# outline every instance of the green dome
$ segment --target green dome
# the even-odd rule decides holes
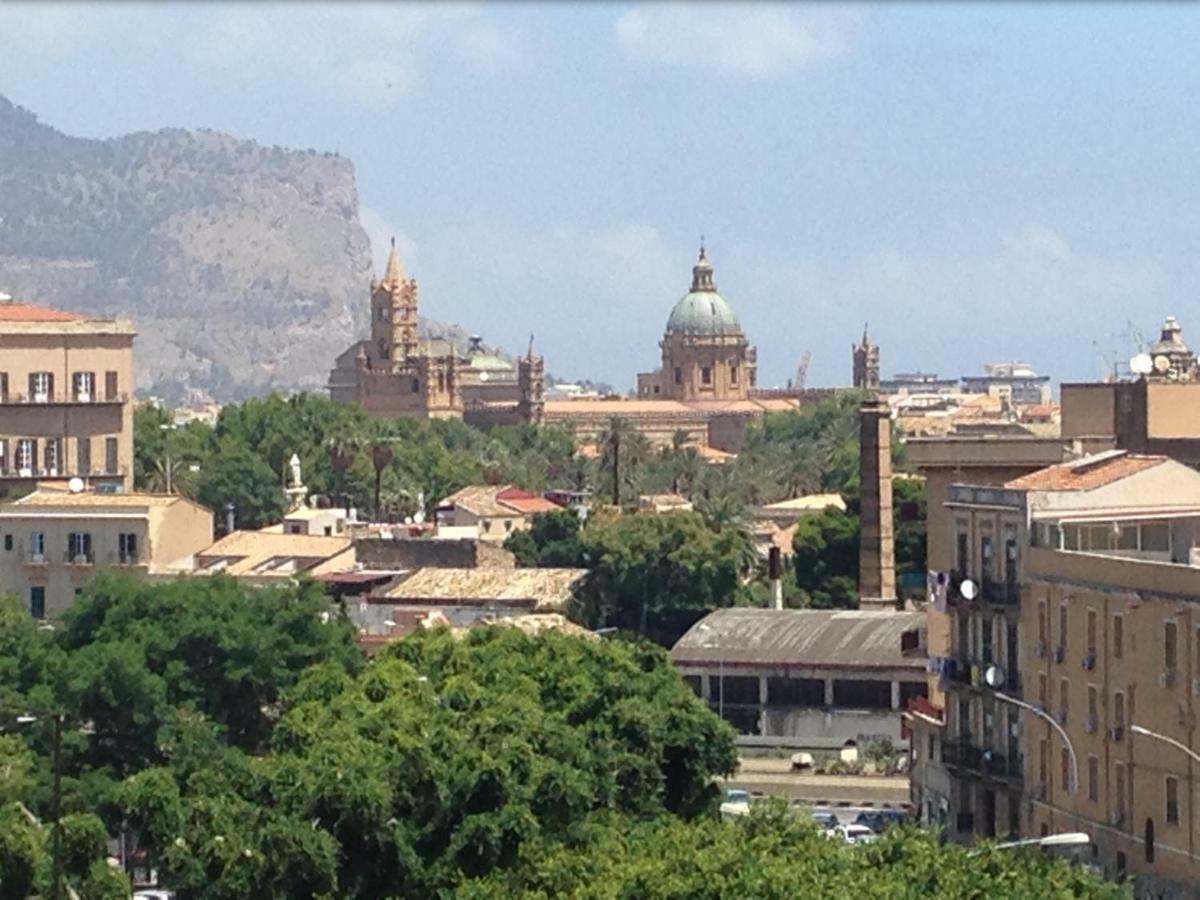
[[[713,266],[707,258],[702,242],[698,261],[693,268],[693,278],[690,290],[676,304],[669,317],[666,330],[667,334],[725,335],[739,335],[743,332],[736,315],[726,300],[716,290]]]
[[[737,317],[730,305],[722,296],[714,291],[690,291],[676,303],[668,319],[666,330],[668,334],[728,335],[741,334],[741,327]]]

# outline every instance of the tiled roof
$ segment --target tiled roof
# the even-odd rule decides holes
[[[1004,487],[1016,490],[1041,491],[1085,491],[1101,487],[1167,462],[1166,456],[1136,455],[1118,451],[1110,451],[1067,463],[1048,467],[1007,482]]]
[[[442,500],[439,506],[461,508],[477,516],[502,518],[518,515],[518,511],[497,501],[497,495],[514,487],[510,485],[473,485],[462,489]]]
[[[501,499],[502,505],[510,507],[521,513],[528,515],[557,511],[563,509],[559,505],[540,497]]]
[[[596,415],[621,416],[640,414],[679,414],[692,413],[700,417],[703,413],[693,409],[687,405],[673,400],[635,400],[622,398],[618,399],[545,401],[544,414],[557,418],[565,418],[575,415],[598,416]]]
[[[317,568],[348,551],[353,556],[352,540],[346,536],[335,536],[292,534],[258,531],[235,531],[196,554],[200,572],[206,571],[205,562],[223,558],[229,561],[219,569],[231,575],[292,576],[303,570],[318,575]],[[339,560],[339,569],[352,567],[354,559]],[[297,560],[300,564],[299,568],[283,565],[288,560]],[[272,560],[278,563],[267,569],[256,571]]]
[[[839,668],[888,668],[925,669],[925,659],[902,656],[901,634],[925,624],[925,613],[852,610],[781,610],[750,608],[731,608],[715,611],[693,626],[673,647],[670,655],[679,664],[746,665]]]
[[[86,317],[79,314],[26,304],[6,302],[0,304],[0,322],[62,322],[82,320]]]
[[[513,606],[529,606],[538,610],[559,610],[571,599],[577,586],[587,574],[587,570],[542,568],[510,569],[488,568],[437,568],[425,567],[398,581],[374,597],[378,600],[455,604],[493,604]]]
[[[71,507],[106,508],[153,507],[165,507],[180,502],[192,502],[180,495],[172,494],[130,493],[102,493],[87,491],[76,493],[43,489],[39,489],[7,505],[9,506],[66,508]]]
[[[831,507],[844,511],[846,507],[844,499],[837,493],[820,494],[808,495],[781,501],[764,506],[764,511],[819,511]]]

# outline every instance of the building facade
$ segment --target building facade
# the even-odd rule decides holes
[[[59,618],[91,578],[101,569],[116,568],[144,577],[166,574],[177,564],[211,543],[213,534],[213,512],[181,496],[128,493],[74,492],[42,488],[18,500],[0,506],[0,595],[13,594],[22,600],[35,618]]]
[[[132,487],[133,433],[133,327],[126,321],[100,319],[8,301],[0,301],[0,494],[18,495],[33,489],[39,480],[80,478],[89,484],[105,484],[127,489]]]

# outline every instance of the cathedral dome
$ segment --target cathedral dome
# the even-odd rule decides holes
[[[676,304],[672,310],[666,326],[666,334],[716,335],[740,335],[742,330],[737,317],[729,303],[717,292],[713,272],[713,267],[707,258],[702,244],[698,261],[693,268],[693,281],[690,290]]]

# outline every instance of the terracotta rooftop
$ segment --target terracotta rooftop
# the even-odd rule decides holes
[[[86,317],[79,314],[26,304],[10,302],[0,303],[0,322],[62,322],[82,320]]]
[[[500,569],[496,568],[435,568],[425,567],[400,580],[373,597],[377,600],[407,602],[475,605],[492,604],[511,606],[528,606],[538,610],[558,611],[571,599],[577,586],[587,574],[586,569],[553,568]]]
[[[530,515],[557,511],[563,509],[559,505],[540,497],[531,497],[529,498],[501,498],[500,502],[504,505],[512,508],[519,512]]]
[[[1101,487],[1167,462],[1167,457],[1158,455],[1136,455],[1117,450],[1096,454],[1072,462],[1051,466],[1010,481],[1005,484],[1006,488],[1017,490],[1040,491],[1086,491]]]
[[[73,493],[66,491],[40,489],[6,505],[7,508],[16,507],[29,508],[46,507],[61,508],[84,507],[95,509],[99,508],[164,507],[180,502],[191,502],[182,496],[175,494],[129,493],[103,493],[88,491]]]
[[[306,571],[315,576],[323,571],[342,570],[354,564],[354,553],[351,539],[347,536],[302,535],[260,531],[234,531],[196,554],[198,572],[223,571],[232,575],[287,577]]]

